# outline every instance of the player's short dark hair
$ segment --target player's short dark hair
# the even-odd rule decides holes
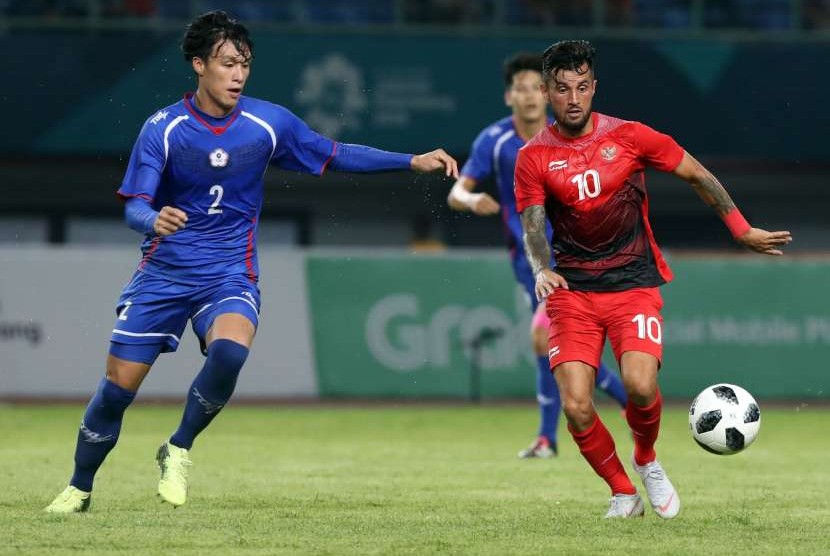
[[[206,61],[212,53],[217,42],[222,43],[226,41],[231,41],[240,53],[248,59],[253,58],[253,43],[245,26],[238,22],[223,11],[212,11],[198,16],[192,22],[188,24],[181,42],[181,47],[186,60],[191,61],[196,58]]]
[[[521,52],[512,56],[505,61],[503,67],[503,73],[506,87],[509,88],[512,84],[514,76],[521,71],[534,71],[541,74],[543,65],[542,62],[542,57],[537,54],[525,52]]]
[[[589,71],[594,72],[594,57],[596,54],[596,50],[590,42],[585,40],[564,40],[553,44],[545,50],[542,56],[543,62],[543,69],[542,74],[543,78],[546,82],[555,75],[558,71],[567,70],[579,72],[580,68],[586,63]]]

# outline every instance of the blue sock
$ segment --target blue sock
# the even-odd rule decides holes
[[[559,391],[550,368],[550,363],[547,356],[538,356],[537,381],[537,399],[539,404],[541,421],[540,426],[539,435],[547,437],[550,442],[555,446],[557,439],[557,431],[561,405]]]
[[[124,412],[136,396],[136,393],[123,388],[103,377],[97,390],[87,407],[79,431],[76,445],[74,470],[70,485],[87,492],[92,492],[94,476],[110,451],[116,444],[120,431]]]
[[[615,373],[611,371],[601,362],[596,374],[596,385],[619,403],[622,408],[625,408],[627,403],[627,395],[620,378]]]
[[[190,449],[197,435],[204,430],[229,400],[235,388],[239,373],[249,353],[248,348],[231,340],[219,339],[212,342],[208,348],[205,364],[194,380],[189,390],[182,420],[177,431],[171,436],[170,441],[175,446],[186,449]]]

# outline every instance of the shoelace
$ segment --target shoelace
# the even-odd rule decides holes
[[[648,479],[649,478],[657,481],[661,481],[665,479],[665,472],[659,467],[655,467],[649,470],[647,474]]]
[[[665,473],[661,467],[656,466],[648,471],[646,478],[652,482],[652,488],[656,489],[656,494],[660,496],[666,496],[670,491],[665,484]]]

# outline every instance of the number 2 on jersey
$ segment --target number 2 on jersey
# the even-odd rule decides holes
[[[586,198],[596,198],[601,192],[600,178],[598,172],[593,169],[587,169],[584,173],[574,176],[570,181],[577,185],[580,201]]]
[[[127,318],[127,313],[132,303],[131,301],[126,301],[123,308],[118,316],[118,320],[126,321],[128,317]]]
[[[210,196],[216,195],[216,198],[210,206],[208,210],[209,215],[222,213],[221,203],[224,192],[223,186],[217,184],[212,186],[209,191]]]

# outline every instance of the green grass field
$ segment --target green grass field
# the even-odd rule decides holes
[[[746,453],[724,458],[705,453],[692,442],[683,408],[667,409],[657,452],[682,497],[683,508],[677,520],[661,521],[649,508],[644,519],[603,521],[609,491],[581,458],[568,434],[561,434],[559,459],[520,461],[514,455],[529,440],[537,419],[533,406],[381,407],[228,407],[194,447],[190,499],[177,511],[157,501],[154,450],[178,422],[178,408],[140,405],[129,410],[119,444],[99,473],[90,514],[51,516],[41,510],[67,483],[81,406],[34,407],[0,406],[2,490],[0,496],[0,554],[542,554],[830,554],[830,467],[828,463],[830,411],[792,408],[764,409],[760,438]],[[608,406],[601,409],[626,464],[632,447],[621,417]]]

